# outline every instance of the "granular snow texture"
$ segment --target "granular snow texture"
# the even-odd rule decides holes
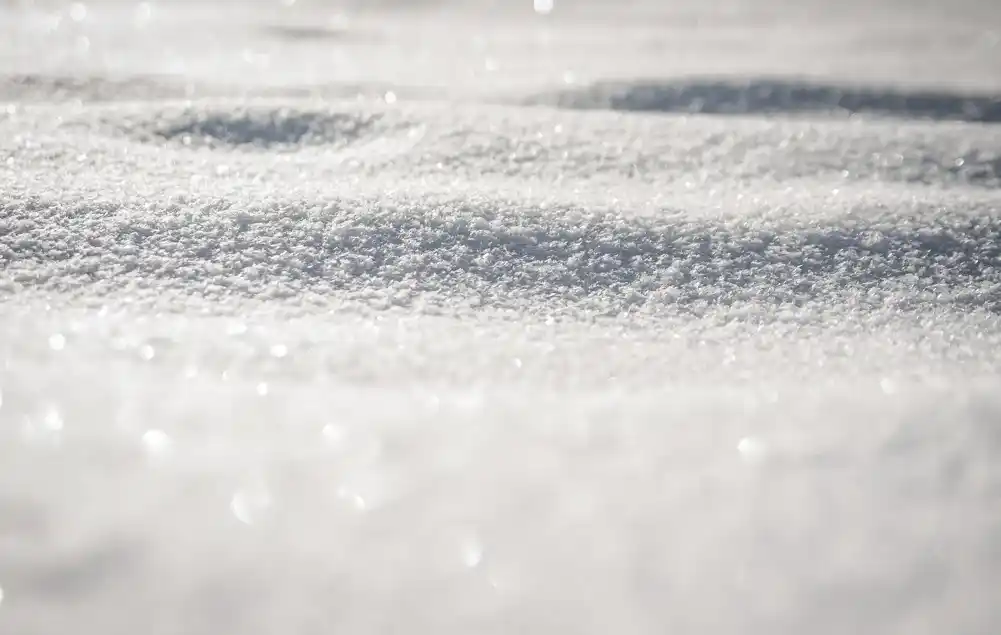
[[[1001,628],[1001,216],[1001,6],[986,2],[640,1],[472,2],[21,2],[0,6],[0,633],[34,634],[606,633],[906,633],[992,635]]]

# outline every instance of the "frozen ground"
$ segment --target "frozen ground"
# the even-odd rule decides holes
[[[0,6],[0,634],[520,633],[880,633],[992,635],[1001,624],[1001,147],[1001,5],[988,2],[609,2],[558,0],[546,16],[525,2],[62,3],[37,0]]]

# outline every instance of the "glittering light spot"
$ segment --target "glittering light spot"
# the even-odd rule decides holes
[[[58,433],[64,429],[64,421],[58,409],[51,407],[46,413],[43,419],[43,424],[47,430]]]
[[[740,454],[742,459],[750,463],[754,463],[759,462],[764,459],[768,449],[762,440],[751,437],[743,437],[737,445],[737,449]]]
[[[395,104],[397,101],[397,95],[392,91],[387,91],[384,96],[384,99],[387,104]]]
[[[230,505],[231,512],[241,522],[247,525],[258,523],[274,502],[267,490],[259,486],[238,491],[233,495]]]
[[[86,5],[79,2],[75,2],[70,5],[69,10],[69,17],[75,22],[81,22],[86,19],[88,11]]]
[[[150,20],[152,16],[152,5],[148,2],[140,2],[137,6],[135,12],[135,20],[137,24],[141,26],[147,24]]]
[[[512,362],[515,367],[519,369],[523,368],[523,361],[519,358],[514,358]]]
[[[184,377],[187,379],[192,379],[196,378],[199,374],[199,368],[194,365],[188,365],[184,370]]]
[[[152,360],[155,356],[155,348],[148,344],[139,347],[139,355],[143,360],[148,361]]]
[[[280,344],[275,344],[270,347],[270,354],[274,357],[279,358],[283,358],[287,356],[288,352],[288,348],[286,345],[278,343]]]
[[[461,548],[461,556],[464,565],[469,568],[474,568],[478,566],[482,563],[484,554],[483,546],[477,538],[471,536],[466,538],[462,543]]]
[[[267,382],[259,382],[256,387],[256,391],[259,396],[265,396],[269,394],[269,386]]]
[[[66,344],[66,339],[64,335],[60,333],[55,333],[48,338],[48,342],[49,346],[52,350],[59,351],[64,349]]]
[[[896,393],[898,389],[896,382],[889,378],[882,378],[879,383],[881,388],[882,392],[888,395],[891,395]]]
[[[142,437],[142,442],[147,455],[152,459],[161,459],[169,455],[173,448],[173,442],[169,436],[162,430],[152,429],[145,432]]]
[[[732,349],[727,348],[724,352],[722,361],[722,365],[729,366],[736,362],[736,352]]]
[[[353,507],[359,511],[365,511],[367,508],[367,502],[363,497],[356,493],[349,490],[346,487],[342,486],[338,488],[337,493],[338,498],[348,501]]]
[[[554,7],[554,0],[533,0],[534,12],[544,15],[551,13]]]
[[[3,589],[4,588],[0,587],[0,604],[2,604],[4,599],[4,594]]]
[[[334,447],[338,447],[343,444],[345,437],[345,432],[341,427],[328,423],[322,427],[322,435],[326,443]]]
[[[58,447],[62,440],[62,434],[64,426],[64,421],[58,409],[51,405],[39,418],[33,417],[24,417],[22,432],[25,441],[34,444],[47,445],[51,447]]]
[[[232,322],[227,325],[226,331],[227,335],[232,336],[236,336],[244,334],[247,332],[248,328],[246,324],[241,322]],[[190,143],[190,140],[187,142]]]

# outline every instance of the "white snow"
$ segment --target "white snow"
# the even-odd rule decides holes
[[[685,633],[995,633],[1001,621],[994,590],[1001,587],[1001,13],[992,3],[674,1],[444,2],[50,2],[21,0],[0,8],[0,633]]]

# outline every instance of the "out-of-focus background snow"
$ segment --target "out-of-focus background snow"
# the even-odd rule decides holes
[[[0,14],[0,634],[416,633],[996,633],[1001,626],[1001,374],[1001,4],[986,2],[663,1],[31,2],[6,0]]]

